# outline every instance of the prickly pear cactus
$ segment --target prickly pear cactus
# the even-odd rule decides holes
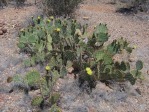
[[[79,86],[82,87],[85,85],[91,90],[96,87],[96,81],[105,81],[109,80],[121,82],[128,81],[132,84],[135,84],[136,80],[141,78],[142,74],[141,71],[143,68],[143,62],[139,60],[136,63],[136,68],[132,70],[130,65],[130,63],[127,59],[125,60],[122,59],[121,61],[114,60],[114,56],[118,54],[122,54],[124,52],[128,53],[128,56],[134,50],[129,44],[126,39],[122,38],[116,39],[111,42],[107,42],[110,37],[108,33],[108,29],[106,24],[101,24],[97,25],[92,34],[90,36],[87,31],[87,25],[80,25],[76,20],[72,19],[67,19],[57,18],[51,17],[47,19],[43,19],[41,16],[37,18],[32,18],[33,24],[29,27],[25,28],[20,31],[18,47],[19,47],[21,51],[28,53],[30,57],[29,59],[25,60],[25,66],[33,66],[37,64],[47,64],[46,70],[46,74],[42,76],[36,71],[29,72],[26,76],[21,79],[21,83],[25,83],[28,86],[34,85],[34,84],[39,86],[41,94],[43,101],[39,98],[35,98],[32,102],[33,105],[37,105],[47,103],[52,106],[50,111],[61,112],[61,110],[57,107],[56,103],[59,96],[57,95],[52,96],[53,94],[53,87],[59,78],[65,78],[68,72],[67,70],[68,66],[73,67],[72,73],[74,74],[74,79],[78,78]],[[12,81],[9,77],[8,82]]]
[[[109,35],[108,34],[108,30],[106,24],[98,24],[100,25],[96,26],[94,33],[95,39],[96,37],[96,42],[102,43],[102,44],[107,41],[108,41]]]

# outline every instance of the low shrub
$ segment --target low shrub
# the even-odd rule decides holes
[[[54,15],[57,15],[62,16],[62,15],[66,16],[72,13],[76,8],[82,0],[45,0],[44,3],[45,8],[44,9],[47,14],[48,15],[52,15],[50,14]]]
[[[138,11],[145,12],[149,11],[149,0],[117,0],[121,2],[119,3],[123,3],[127,5],[124,7],[120,7],[122,8],[126,8],[131,10],[131,12],[137,13]]]
[[[8,2],[7,0],[1,0],[0,3],[0,7],[4,8],[3,7],[3,6],[7,6]]]

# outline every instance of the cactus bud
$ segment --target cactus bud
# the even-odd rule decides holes
[[[19,30],[23,33],[23,36],[25,36],[25,30],[23,29]]]
[[[55,18],[52,16],[50,16],[50,19],[53,20]]]
[[[48,18],[47,23],[50,23],[52,21],[49,19]]]
[[[40,24],[40,21],[41,17],[39,16],[38,15],[37,23]]]
[[[62,30],[60,28],[56,28],[55,30],[56,32],[60,32]]]
[[[49,67],[51,66],[47,66],[45,67],[46,71],[50,71],[51,68]]]

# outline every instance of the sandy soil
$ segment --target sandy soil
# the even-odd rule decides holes
[[[0,111],[3,112],[28,112],[29,108],[29,107],[28,103],[24,103],[23,99],[22,98],[23,94],[21,93],[16,93],[8,94],[8,92],[10,85],[7,84],[7,78],[8,76],[12,76],[19,73],[23,72],[24,67],[23,69],[22,62],[23,58],[26,57],[25,55],[21,54],[19,54],[19,51],[17,45],[17,36],[18,32],[22,27],[26,27],[29,23],[31,19],[31,16],[36,16],[41,14],[41,10],[40,10],[33,4],[34,0],[29,0],[24,7],[17,9],[15,9],[13,5],[8,6],[10,7],[5,7],[4,9],[0,9],[0,24],[7,29],[7,33],[0,35],[0,86]]]
[[[118,89],[114,90],[109,88],[102,83],[98,83],[96,89],[89,95],[81,91],[78,87],[77,81],[73,79],[73,75],[69,75],[64,79],[60,79],[57,84],[57,90],[62,94],[60,107],[62,108],[63,112],[149,112],[149,77],[147,73],[149,64],[149,21],[145,19],[145,20],[139,19],[137,15],[130,15],[128,16],[117,13],[115,13],[116,9],[116,5],[107,4],[110,0],[97,0],[101,2],[87,0],[84,4],[82,4],[76,12],[76,19],[80,22],[84,24],[86,23],[90,25],[89,30],[90,33],[95,26],[100,23],[106,23],[109,29],[109,33],[111,36],[110,41],[114,39],[122,37],[126,38],[130,41],[131,45],[136,45],[137,49],[132,53],[131,57],[134,60],[140,59],[144,61],[144,67],[143,71],[145,80],[141,82],[137,82],[132,88],[128,83],[126,87],[127,92],[122,92]],[[25,69],[21,66],[23,58],[26,56],[18,53],[17,42],[17,31],[28,24],[31,16],[41,14],[41,12],[35,5],[31,5],[20,9],[14,9],[14,7],[10,7],[0,10],[0,23],[4,23],[4,27],[6,27],[7,31],[4,35],[0,35],[0,86],[1,84],[0,91],[0,111],[5,112],[31,112],[33,111],[30,105],[30,99],[25,97],[21,92],[17,92],[8,94],[9,86],[6,82],[7,77],[13,75],[17,73],[23,73]],[[141,91],[141,95],[136,92],[135,89],[139,89]],[[89,20],[83,20],[82,17],[89,17]]]

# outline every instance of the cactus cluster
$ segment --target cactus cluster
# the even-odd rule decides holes
[[[58,96],[59,95],[53,96],[53,87],[58,78],[63,78],[68,73],[67,68],[69,67],[73,67],[72,73],[74,73],[74,77],[78,78],[81,88],[85,82],[87,82],[87,86],[91,90],[96,87],[96,81],[105,81],[109,80],[125,82],[123,81],[130,81],[131,84],[135,84],[135,81],[139,78],[141,78],[141,70],[143,67],[143,62],[139,60],[136,63],[136,69],[131,70],[130,64],[128,60],[122,60],[121,62],[113,60],[113,57],[117,54],[121,54],[125,51],[129,55],[134,48],[130,47],[129,43],[124,39],[122,38],[114,40],[110,43],[106,43],[110,37],[108,33],[108,29],[106,24],[100,24],[96,26],[92,35],[88,35],[87,30],[87,25],[83,25],[79,24],[76,20],[68,18],[66,19],[58,18],[54,19],[53,15],[51,17],[44,19],[41,17],[36,18],[32,18],[32,24],[28,27],[20,31],[19,40],[18,47],[19,45],[20,50],[29,54],[31,58],[25,61],[26,65],[31,66],[38,64],[45,63],[49,66],[46,67],[46,76],[36,76],[32,73],[27,74],[25,77],[25,81],[29,86],[33,85],[35,81],[38,82],[41,93],[41,96],[33,100],[32,104],[36,106],[39,101],[38,106],[41,106],[47,102],[47,97],[51,103],[54,104],[57,102]],[[9,78],[8,82],[13,79]],[[55,106],[51,107],[54,108]]]
[[[21,51],[26,51],[24,52],[30,53],[31,57],[26,63],[28,65],[33,65],[37,63],[49,62],[52,70],[57,70],[62,77],[67,74],[67,69],[66,71],[68,61],[72,62],[72,66],[74,69],[75,74],[80,73],[85,70],[86,67],[90,67],[93,71],[95,77],[99,80],[111,80],[124,81],[129,79],[128,74],[133,78],[133,82],[136,78],[138,76],[142,73],[140,71],[142,68],[138,70],[138,67],[142,65],[143,66],[141,61],[136,62],[136,70],[131,71],[129,62],[124,60],[121,62],[114,62],[113,57],[117,54],[121,54],[125,50],[129,55],[133,49],[126,40],[122,38],[114,40],[106,46],[105,45],[109,38],[108,29],[106,24],[100,24],[96,26],[92,35],[91,36],[87,34],[86,29],[87,29],[86,25],[80,25],[76,20],[70,19],[65,19],[50,17],[46,19],[39,17],[36,19],[32,18],[34,26],[32,25],[25,29],[21,30],[20,35],[18,46],[20,47]],[[138,74],[134,76],[134,72]]]
[[[105,45],[105,42],[107,42],[109,37],[108,32],[108,30],[106,24],[99,24],[95,29],[92,36],[88,40],[87,47],[86,45],[83,49],[85,50],[81,53],[84,55],[89,58],[85,59],[85,66],[89,66],[92,70],[93,72],[94,70],[93,75],[87,76],[88,72],[82,72],[82,77],[80,74],[79,79],[79,80],[81,83],[81,85],[87,80],[89,84],[90,89],[94,88],[94,86],[90,84],[92,82],[93,83],[98,80],[103,81],[111,80],[115,81],[119,81],[123,82],[127,80],[128,81],[133,85],[137,79],[141,77],[141,71],[140,71],[143,67],[143,62],[139,60],[136,63],[136,68],[135,70],[131,70],[130,68],[130,64],[128,60],[122,60],[121,62],[113,60],[113,57],[117,54],[122,54],[125,50],[130,56],[130,54],[134,48],[130,47],[129,43],[124,39],[122,38],[114,40],[110,43],[107,45]],[[84,70],[85,68],[81,69]],[[84,78],[87,77],[89,78]]]
[[[57,105],[58,102],[60,98],[60,94],[58,92],[54,92],[53,88],[57,80],[59,79],[60,75],[56,70],[52,70],[48,68],[50,68],[50,66],[46,66],[45,69],[45,75],[40,75],[40,73],[39,72],[34,70],[27,73],[26,73],[24,77],[21,75],[16,75],[13,77],[8,77],[7,82],[10,83],[13,81],[13,85],[11,90],[9,91],[15,91],[13,90],[18,89],[23,90],[25,95],[29,95],[29,92],[32,90],[40,90],[40,94],[38,94],[32,98],[31,105],[33,106],[37,106],[41,108],[42,109],[44,109],[46,104],[47,105],[52,106]]]

